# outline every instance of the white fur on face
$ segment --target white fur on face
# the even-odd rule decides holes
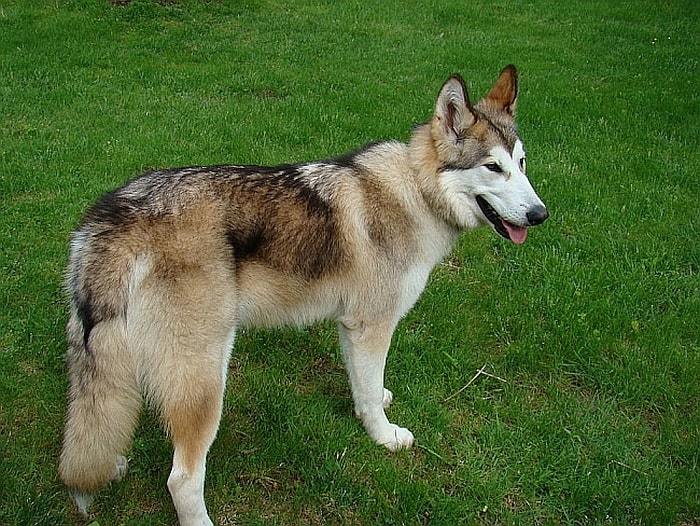
[[[494,147],[490,153],[494,161],[503,172],[497,173],[492,173],[492,181],[483,188],[477,195],[482,195],[496,211],[502,219],[515,225],[522,226],[528,226],[527,212],[536,206],[545,206],[536,193],[525,173],[525,154],[522,143],[518,140],[514,147],[512,156],[503,146]]]
[[[488,223],[476,202],[476,196],[481,196],[491,205],[502,219],[517,226],[528,226],[527,212],[535,206],[543,204],[530,183],[525,173],[525,154],[522,142],[518,140],[514,147],[512,156],[503,145],[495,146],[477,167],[466,170],[449,170],[443,173],[442,184],[447,198],[461,227],[466,228],[474,228],[482,224]]]

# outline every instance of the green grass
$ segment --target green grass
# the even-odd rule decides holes
[[[700,523],[700,206],[700,90],[700,8],[695,1],[580,2],[431,0],[424,2],[139,1],[117,8],[105,1],[0,1],[0,455],[0,524],[68,524],[79,520],[55,477],[65,405],[65,300],[61,287],[69,234],[87,205],[103,192],[150,167],[236,162],[268,164],[333,156],[372,140],[408,137],[411,125],[429,117],[439,85],[454,71],[463,74],[474,97],[484,94],[502,66],[513,61],[521,68],[520,129],[527,142],[529,174],[553,215],[521,248],[505,243],[486,230],[465,234],[447,264],[437,268],[421,301],[399,326],[389,360],[386,383],[397,395],[389,417],[415,431],[418,447],[393,455],[372,444],[354,417],[332,325],[321,324],[302,331],[252,331],[242,334],[233,357],[222,428],[210,454],[206,496],[211,515],[220,524],[609,524],[694,525]],[[151,413],[145,413],[131,452],[131,472],[99,495],[92,519],[102,524],[172,524],[175,515],[165,485],[172,450]],[[483,366],[485,374],[452,398]]]

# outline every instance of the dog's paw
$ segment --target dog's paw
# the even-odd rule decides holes
[[[391,404],[393,400],[393,393],[389,390],[385,388],[384,388],[383,392],[383,396],[382,405],[384,409],[388,408]]]
[[[383,445],[392,452],[402,449],[409,448],[414,444],[414,435],[408,429],[400,427],[392,423],[389,430],[387,430],[383,439],[378,440],[379,444]]]
[[[128,459],[123,456],[117,456],[115,464],[115,469],[112,475],[111,480],[115,482],[121,481],[128,469]]]

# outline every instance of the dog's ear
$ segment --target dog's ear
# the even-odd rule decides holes
[[[507,65],[501,72],[498,78],[486,97],[486,99],[499,109],[514,118],[515,116],[518,88],[518,75],[515,65]]]
[[[464,139],[466,130],[474,124],[477,119],[472,106],[469,100],[468,93],[463,79],[458,75],[454,75],[445,82],[440,91],[437,102],[435,112],[435,116],[439,122],[440,129],[446,136],[456,143]]]

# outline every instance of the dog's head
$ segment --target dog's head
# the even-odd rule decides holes
[[[454,76],[447,80],[439,94],[434,115],[430,123],[430,132],[439,166],[439,184],[451,210],[451,215],[461,228],[472,228],[481,224],[490,224],[499,235],[517,244],[523,243],[527,235],[527,227],[540,224],[549,217],[547,209],[532,187],[526,175],[525,151],[515,126],[515,109],[518,89],[516,69],[513,65],[505,67],[486,97],[472,106],[462,77]]]

